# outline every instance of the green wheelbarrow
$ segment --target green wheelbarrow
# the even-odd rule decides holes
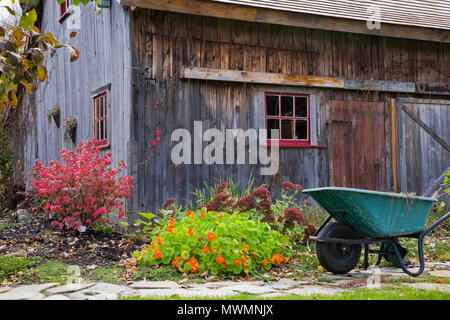
[[[368,257],[369,253],[379,254],[375,265],[379,264],[383,258],[400,267],[407,274],[411,276],[419,276],[425,268],[423,253],[423,240],[426,234],[450,217],[450,212],[437,221],[428,228],[424,229],[431,208],[436,199],[423,197],[350,188],[326,187],[324,188],[307,189],[302,191],[309,195],[331,215],[309,239],[316,242],[316,250],[317,256],[322,266],[329,271],[336,274],[343,274],[348,272],[356,266],[361,256],[362,246],[364,246],[364,268],[368,269]],[[399,237],[417,238],[420,264],[418,272],[411,272],[403,259],[408,251],[399,242]],[[369,244],[380,244],[379,250],[369,250]],[[330,223],[333,217],[337,222]]]

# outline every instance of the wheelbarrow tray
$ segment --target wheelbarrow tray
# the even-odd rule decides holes
[[[431,208],[436,199],[431,198],[359,189],[338,187],[325,187],[323,188],[307,189],[302,191],[309,195],[330,214],[337,220],[349,225],[355,229],[362,237],[381,238],[413,234],[423,232]]]

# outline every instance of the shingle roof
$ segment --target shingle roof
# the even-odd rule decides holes
[[[450,0],[425,0],[423,1],[415,0],[316,0],[209,0],[213,1],[241,5],[304,13],[316,15],[327,16],[367,21],[368,17],[373,13],[367,10],[372,6],[378,6],[380,10],[380,17],[381,23],[397,24],[450,30]]]

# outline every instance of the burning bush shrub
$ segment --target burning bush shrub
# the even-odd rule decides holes
[[[119,162],[117,168],[108,168],[113,160],[111,153],[101,156],[99,149],[95,147],[95,140],[84,143],[80,143],[76,151],[61,149],[61,157],[64,163],[52,160],[47,168],[37,159],[32,171],[34,179],[33,186],[29,196],[38,203],[40,208],[50,215],[52,212],[55,216],[55,220],[52,225],[68,229],[78,229],[82,226],[88,226],[105,223],[105,219],[113,208],[119,209],[119,219],[125,214],[122,208],[123,203],[119,199],[131,197],[131,191],[134,187],[132,184],[133,176],[117,177],[126,167],[123,161]],[[36,206],[33,211],[37,210]]]

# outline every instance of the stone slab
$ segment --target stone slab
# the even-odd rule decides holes
[[[173,281],[140,281],[134,283],[130,285],[131,288],[136,289],[175,289],[180,288],[180,285]]]
[[[432,276],[447,278],[450,278],[450,270],[446,270],[442,269],[444,270],[437,270],[431,271],[428,273]]]
[[[215,282],[208,282],[203,284],[189,285],[192,287],[201,287],[214,289],[219,288],[230,286],[233,286],[237,284],[239,284],[242,282],[230,281],[219,281]]]
[[[232,296],[238,294],[238,292],[231,290],[230,290],[226,288],[212,289],[202,288],[204,289],[195,288],[197,289],[192,289],[188,290],[188,296],[191,297],[207,298],[210,297],[223,297]]]
[[[331,288],[323,286],[303,286],[305,287],[297,288],[285,291],[284,293],[289,294],[301,295],[306,296],[312,295],[316,294],[331,295],[344,291],[343,289]]]
[[[125,286],[118,285],[106,283],[98,283],[93,286],[89,288],[76,292],[72,293],[68,298],[79,300],[94,300],[115,299],[119,296],[137,293],[137,291]]]
[[[229,290],[235,291],[240,293],[244,293],[256,295],[260,295],[265,294],[277,292],[277,290],[271,288],[266,286],[258,286],[250,284],[239,284],[241,285],[237,285],[224,287],[224,289]]]
[[[45,298],[44,300],[72,300],[66,296],[62,295],[58,295],[60,294],[56,295],[52,295]]]
[[[190,295],[191,290],[189,290],[180,288],[178,289],[138,289],[138,294],[137,292],[136,296],[145,297],[168,297],[173,295],[177,295],[181,297],[189,297]]]
[[[11,290],[11,287],[7,286],[3,287],[0,287],[0,293],[3,293],[8,291]]]
[[[52,287],[59,286],[59,283],[48,283],[46,284],[27,285],[14,288],[4,293],[0,294],[0,300],[40,300],[46,297],[41,292]]]
[[[56,295],[57,294],[70,293],[83,290],[84,289],[86,289],[95,285],[95,283],[82,283],[80,284],[67,284],[62,286],[54,287],[49,289],[44,292],[46,294]]]
[[[309,282],[307,281],[298,281],[290,279],[283,278],[275,282],[270,282],[266,284],[268,286],[276,290],[286,290],[294,288],[300,286],[309,284]]]

